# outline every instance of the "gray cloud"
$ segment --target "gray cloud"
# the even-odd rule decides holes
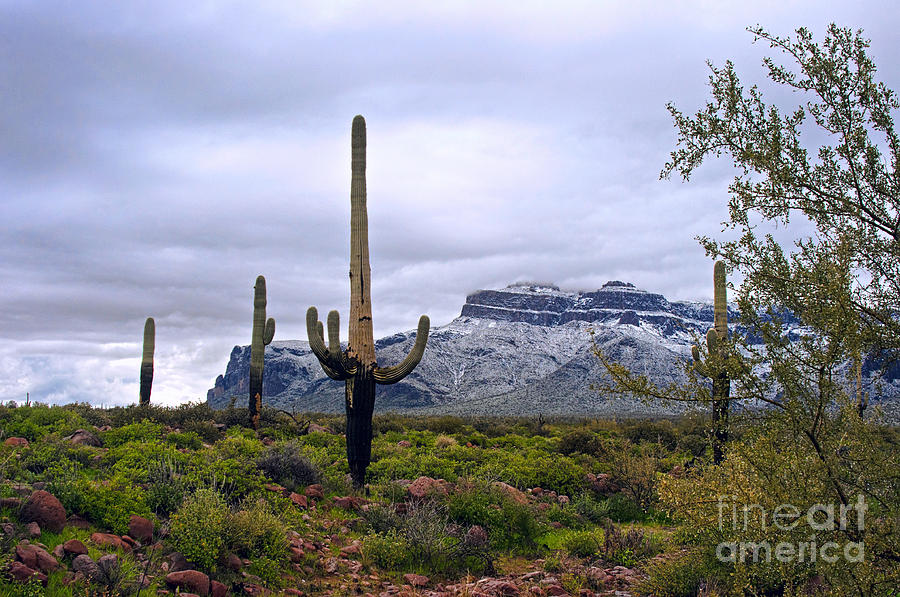
[[[135,400],[143,318],[157,318],[156,400],[171,403],[200,398],[224,366],[232,345],[248,343],[253,281],[260,272],[268,279],[269,313],[278,320],[278,338],[305,338],[305,307],[339,308],[346,318],[350,118],[365,114],[369,130],[368,176],[376,334],[412,328],[422,312],[440,326],[456,316],[467,292],[526,279],[554,281],[566,288],[596,288],[608,279],[623,279],[673,298],[709,298],[709,263],[692,237],[717,233],[725,217],[729,164],[709,164],[688,184],[657,179],[676,138],[664,104],[670,100],[689,113],[706,99],[706,60],[733,60],[748,80],[763,81],[759,60],[769,49],[753,44],[743,27],[760,22],[783,35],[804,24],[820,35],[829,20],[866,29],[883,80],[900,89],[895,33],[900,19],[890,3],[773,2],[736,7],[723,3],[603,3],[573,1],[550,9],[542,3],[295,3],[254,5],[207,3],[186,9],[183,3],[5,3],[0,10],[0,300],[0,399],[78,400],[109,404]]]

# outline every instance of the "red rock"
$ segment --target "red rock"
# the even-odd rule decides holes
[[[308,507],[308,501],[307,496],[299,494],[295,492],[290,492],[289,499],[297,506],[304,509]]]
[[[36,576],[43,586],[47,586],[47,576],[31,568],[20,562],[12,562],[7,569],[7,573],[15,580],[22,583],[26,583]]]
[[[5,446],[16,447],[26,447],[30,444],[27,439],[19,437],[10,437],[5,440],[4,443]]]
[[[291,562],[298,563],[302,562],[305,556],[305,552],[301,548],[294,545],[292,545],[288,548],[289,552],[289,558]]]
[[[214,580],[210,582],[210,594],[213,597],[225,597],[228,593],[228,589],[226,585],[218,581]]]
[[[38,490],[31,494],[20,510],[20,518],[25,522],[37,522],[42,528],[55,533],[61,532],[66,523],[66,512],[60,501],[56,497],[44,490]]]
[[[361,506],[365,504],[366,499],[354,496],[348,496],[346,497],[337,497],[333,500],[335,505],[346,510],[359,510]]]
[[[38,570],[47,573],[54,571],[60,566],[55,558],[43,548],[23,541],[15,547],[16,556],[18,560],[30,568]]]
[[[21,507],[21,499],[12,497],[6,498],[0,498],[0,509],[7,508],[17,510]]]
[[[516,488],[509,485],[503,482],[497,481],[492,484],[496,488],[506,495],[515,502],[523,505],[528,504],[528,500],[526,494]]]
[[[340,553],[346,557],[352,555],[359,555],[361,552],[361,548],[358,540],[352,543],[351,545],[341,548]]]
[[[126,543],[133,548],[137,547],[137,542],[131,537],[127,535],[124,535],[119,537]]]
[[[400,440],[397,444],[398,447],[402,447],[406,448],[411,447],[412,443],[407,440]]]
[[[234,571],[238,571],[241,569],[242,565],[241,559],[236,554],[230,553],[226,557],[226,566],[230,569]]]
[[[82,429],[78,429],[71,435],[64,438],[66,440],[75,445],[83,445],[97,447],[101,447],[103,442],[93,433],[87,430]]]
[[[557,596],[568,595],[568,592],[564,588],[559,585],[551,585],[546,587],[546,591],[548,595]]]
[[[153,522],[143,517],[135,515],[132,515],[129,520],[129,529],[128,534],[135,539],[145,544],[150,542],[152,539],[154,528]]]
[[[314,423],[311,423],[308,428],[308,433],[320,432],[330,434],[333,432],[328,428]]]
[[[410,585],[414,587],[420,587],[425,586],[429,582],[429,578],[425,576],[411,573],[403,575],[404,580]]]
[[[70,555],[75,556],[88,553],[87,547],[78,539],[71,539],[62,544],[62,546],[66,554]]]
[[[210,580],[208,576],[200,571],[192,570],[183,570],[185,571],[173,572],[166,575],[165,581],[168,586],[178,589],[185,589],[196,593],[202,596],[208,595],[210,590]]]
[[[100,546],[115,549],[121,549],[129,554],[132,550],[131,546],[116,535],[105,533],[93,533],[90,537],[90,541]]]
[[[324,498],[324,490],[321,484],[314,484],[306,487],[304,492],[307,497],[320,500]]]
[[[448,495],[453,486],[444,479],[435,479],[425,476],[421,476],[407,486],[407,491],[410,497],[414,499],[422,499],[430,495],[439,495],[444,496]]]
[[[519,595],[519,589],[512,583],[508,581],[500,579],[485,579],[478,582],[477,587],[481,592],[485,592],[490,595],[501,596],[508,596],[513,597]]]
[[[41,530],[39,525],[35,522],[30,522],[25,525],[25,530],[30,539],[38,538],[41,534]]]

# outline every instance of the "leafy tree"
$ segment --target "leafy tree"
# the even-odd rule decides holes
[[[842,594],[876,595],[897,584],[900,573],[900,543],[892,526],[900,514],[900,495],[897,488],[900,455],[880,442],[875,424],[862,419],[866,403],[860,372],[864,358],[886,365],[900,357],[900,144],[892,119],[900,104],[895,94],[877,79],[863,33],[831,25],[820,45],[804,27],[793,37],[778,37],[757,26],[748,31],[787,58],[783,63],[767,57],[763,62],[773,87],[790,90],[803,102],[787,111],[767,102],[758,86],[745,87],[730,61],[720,68],[710,64],[710,101],[692,117],[668,104],[678,134],[677,145],[660,176],[679,175],[686,181],[707,157],[730,157],[738,173],[729,187],[729,220],[723,224],[734,240],[698,239],[709,254],[743,276],[736,295],[744,334],[733,334],[720,352],[706,356],[707,366],[726,371],[733,384],[731,400],[768,407],[750,417],[762,421],[731,447],[722,465],[702,468],[674,490],[660,493],[668,506],[692,522],[716,520],[708,495],[730,489],[739,507],[792,502],[806,509],[816,503],[848,508],[862,495],[876,524],[813,535],[827,541],[865,542],[867,549],[864,562],[819,563],[763,568],[787,587],[817,573]],[[687,365],[688,384],[662,388],[610,361],[598,350],[617,390],[646,398],[711,402],[710,390]],[[798,221],[813,232],[786,248],[771,234],[760,234],[761,225],[787,226]],[[750,538],[774,537],[771,519]],[[801,335],[789,335],[785,324],[790,320],[801,325]],[[706,540],[723,537],[710,524]]]

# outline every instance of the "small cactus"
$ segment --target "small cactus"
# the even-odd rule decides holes
[[[251,343],[251,354],[249,376],[249,408],[250,424],[254,429],[258,429],[262,395],[265,346],[270,344],[274,336],[275,328],[275,321],[272,317],[266,320],[266,307],[267,303],[265,278],[260,274],[256,280],[254,298],[253,325]]]
[[[341,352],[339,333],[339,316],[337,311],[331,311],[327,316],[328,348],[325,344],[324,330],[315,307],[310,307],[307,312],[307,330],[310,347],[327,375],[333,379],[345,381],[345,397],[347,452],[349,468],[354,485],[358,488],[364,486],[366,469],[371,459],[372,423],[376,384],[392,384],[400,381],[412,371],[420,361],[424,353],[430,326],[429,318],[424,315],[420,317],[415,344],[405,359],[396,366],[383,368],[377,366],[374,343],[370,294],[370,273],[366,200],[366,131],[364,118],[358,115],[353,119],[351,137],[351,229],[350,282],[351,287],[348,349]]]
[[[155,346],[155,323],[153,317],[148,317],[145,322],[143,340],[143,353],[140,374],[140,388],[139,392],[140,400],[139,402],[140,406],[148,406],[150,402],[150,398],[154,367],[153,363]]]
[[[714,361],[705,363],[701,360],[699,346],[693,345],[692,350],[694,368],[699,374],[712,380],[713,458],[715,464],[720,464],[724,457],[724,447],[728,440],[728,414],[730,390],[730,380],[724,365],[724,345],[728,337],[726,282],[725,264],[721,260],[714,263],[714,327],[708,330],[706,337],[708,354],[719,356]]]

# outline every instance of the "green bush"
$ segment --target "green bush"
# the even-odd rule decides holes
[[[157,514],[166,516],[173,512],[181,505],[188,488],[183,475],[183,466],[175,460],[163,459],[150,464],[148,472],[148,484],[146,492],[146,502],[149,508]]]
[[[726,588],[730,584],[728,571],[710,555],[698,550],[692,550],[662,559],[651,561],[643,568],[647,576],[634,587],[638,595],[650,597],[693,597],[701,593],[702,588],[709,594],[716,594],[715,588]]]
[[[268,477],[291,491],[313,484],[322,482],[322,474],[319,468],[304,452],[304,446],[296,442],[289,442],[282,444],[277,444],[266,448],[256,461],[257,467]]]
[[[595,529],[593,530],[575,530],[571,531],[562,537],[561,546],[572,555],[583,558],[593,557],[600,552],[603,543],[603,533]]]
[[[227,545],[237,553],[251,559],[263,558],[283,564],[287,558],[288,543],[286,538],[287,526],[273,506],[263,498],[247,498],[241,505],[239,510],[233,513],[227,528]]]
[[[452,521],[465,526],[478,525],[486,530],[491,546],[500,549],[513,549],[526,552],[535,548],[542,529],[527,505],[519,504],[497,489],[482,482],[470,482],[463,485],[446,499],[449,517]]]
[[[170,539],[174,548],[205,571],[212,571],[224,550],[229,511],[226,503],[220,495],[211,489],[201,488],[185,499],[181,506],[172,516],[170,522]]]
[[[163,425],[147,420],[143,420],[110,430],[102,434],[102,438],[104,446],[111,449],[130,442],[142,443],[149,442],[156,440],[161,440],[165,437],[166,433]]]
[[[137,515],[148,518],[152,515],[146,503],[145,494],[141,488],[137,486],[112,482],[91,482],[82,480],[77,482],[77,486],[83,488],[84,494],[81,512],[90,520],[94,522],[100,527],[112,530],[116,534],[125,534],[128,530],[129,520],[132,515]]]
[[[179,449],[197,450],[201,448],[203,443],[200,437],[196,432],[190,431],[184,432],[172,432],[167,435],[165,441]]]
[[[560,438],[558,445],[558,451],[567,456],[575,453],[590,454],[597,454],[601,449],[602,445],[600,440],[596,434],[589,430],[585,429],[577,429],[567,433]]]
[[[379,567],[386,570],[403,570],[411,559],[407,542],[397,531],[393,529],[385,533],[378,533],[365,536],[363,540],[362,552],[364,557],[370,560]]]

